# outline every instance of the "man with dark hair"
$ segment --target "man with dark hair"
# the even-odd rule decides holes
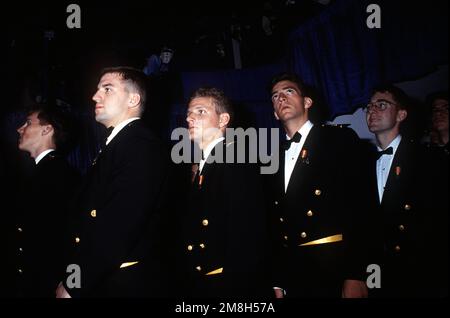
[[[119,75],[121,79],[125,89],[130,93],[139,94],[140,98],[139,108],[137,109],[139,114],[142,114],[145,108],[147,99],[147,80],[144,73],[138,70],[131,67],[121,66],[119,67],[114,67],[104,68],[100,74],[100,78],[108,74],[114,74]]]
[[[58,286],[57,297],[129,297],[162,296],[163,283],[166,278],[162,275],[164,265],[156,245],[160,243],[158,218],[167,172],[167,161],[162,143],[143,125],[140,119],[145,103],[145,96],[144,76],[140,71],[126,67],[104,69],[97,87],[97,91],[93,97],[95,104],[95,119],[108,129],[110,133],[99,155],[87,175],[84,186],[76,203],[73,236],[73,255],[69,264],[75,264],[79,266],[80,285],[70,279],[70,275]]]
[[[448,91],[439,91],[431,94],[427,96],[426,102],[428,107],[430,107],[431,114],[430,141],[430,145],[434,147],[438,147],[442,149],[444,153],[448,156],[449,152],[449,134],[448,101]]]
[[[314,124],[310,121],[309,113],[315,102],[302,82],[295,74],[282,74],[273,79],[271,86],[271,94],[275,118],[280,120],[286,133],[287,140],[283,142],[280,154],[280,171],[275,175],[272,204],[275,226],[275,252],[273,285],[276,297],[325,297],[329,298],[348,297],[367,297],[367,289],[365,283],[366,259],[366,241],[363,235],[367,228],[365,221],[367,208],[365,199],[364,184],[361,175],[362,168],[359,162],[359,139],[351,129]]]
[[[182,219],[182,240],[179,247],[179,253],[184,256],[182,271],[187,282],[185,295],[196,297],[211,297],[256,296],[267,295],[268,290],[265,284],[265,251],[267,247],[266,230],[266,214],[264,206],[260,177],[257,166],[246,163],[227,162],[227,152],[232,150],[235,155],[245,149],[239,149],[234,142],[225,143],[225,131],[232,119],[233,113],[232,106],[222,91],[215,88],[200,88],[192,96],[188,106],[186,119],[189,130],[189,137],[202,151],[202,158],[196,168],[196,172],[188,198],[188,207]]]
[[[13,232],[15,269],[13,274],[16,278],[16,286],[15,295],[19,297],[54,297],[55,289],[64,270],[63,264],[66,244],[69,203],[78,182],[78,173],[70,167],[59,151],[63,146],[68,136],[66,116],[54,106],[53,108],[38,106],[29,111],[25,123],[18,129],[19,137],[18,148],[31,156],[35,163],[30,175],[25,176],[18,199],[20,203]]]
[[[71,143],[75,137],[74,134],[74,126],[75,122],[71,115],[64,111],[56,108],[57,106],[50,107],[46,106],[41,106],[37,105],[31,107],[28,112],[29,117],[35,114],[41,125],[50,125],[53,129],[53,134],[51,139],[54,144],[54,148],[57,148],[59,152],[67,152],[73,144]]]
[[[386,297],[410,297],[443,295],[447,281],[442,284],[448,268],[442,265],[448,263],[448,223],[443,221],[448,211],[444,208],[447,195],[442,193],[438,185],[443,177],[435,168],[428,155],[414,142],[401,134],[401,127],[408,115],[408,97],[401,89],[391,85],[376,87],[370,101],[365,108],[367,124],[370,131],[375,134],[378,153],[373,154],[372,163],[370,167],[372,179],[372,193],[378,205],[377,215],[378,227],[383,248],[379,259],[381,263],[381,288],[377,294]]]

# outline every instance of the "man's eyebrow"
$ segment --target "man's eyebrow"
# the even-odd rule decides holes
[[[288,89],[292,89],[296,91],[298,91],[296,87],[292,86],[286,86],[284,87],[283,87],[280,89],[276,91],[274,91],[273,90],[272,95],[280,91],[282,91]]]
[[[191,109],[206,108],[206,106],[202,104],[199,104],[192,106]]]
[[[115,86],[111,83],[107,82],[105,83],[104,83],[100,85],[99,84],[99,89],[100,87],[102,88],[109,87],[113,87]]]

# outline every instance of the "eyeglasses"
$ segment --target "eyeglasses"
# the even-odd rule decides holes
[[[398,105],[394,103],[386,100],[377,100],[376,102],[370,103],[364,107],[363,106],[363,111],[367,113],[375,111],[380,112],[384,111],[391,105]]]

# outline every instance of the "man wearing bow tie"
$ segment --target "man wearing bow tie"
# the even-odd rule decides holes
[[[382,248],[379,259],[381,263],[381,288],[375,295],[386,297],[411,297],[440,295],[439,281],[445,280],[440,275],[448,269],[442,269],[447,257],[442,256],[443,244],[448,241],[445,227],[448,223],[439,222],[447,212],[443,211],[441,190],[434,187],[442,176],[435,170],[432,163],[424,150],[412,140],[401,133],[402,126],[406,121],[410,102],[407,95],[400,89],[392,85],[376,87],[370,101],[364,109],[369,130],[375,135],[377,150],[374,154],[371,167],[372,175],[372,191],[374,199],[377,203],[378,229]]]
[[[144,109],[146,99],[145,76],[140,71],[127,67],[108,68],[103,71],[94,96],[96,121],[109,129],[110,133],[86,178],[84,187],[77,202],[72,241],[73,245],[73,256],[69,264],[77,264],[80,269],[81,282],[79,286],[70,283],[70,279],[64,279],[57,289],[57,297],[132,297],[161,296],[161,290],[166,282],[162,269],[164,265],[160,257],[157,245],[161,240],[157,233],[159,226],[158,222],[161,202],[164,192],[167,166],[162,143],[143,125],[140,119]]]
[[[277,247],[274,262],[274,288],[276,297],[315,297],[319,298],[366,297],[368,292],[365,283],[366,258],[364,254],[365,244],[364,237],[366,212],[361,171],[361,166],[358,161],[359,139],[351,129],[314,124],[310,119],[310,113],[314,106],[314,101],[308,89],[295,74],[281,74],[273,79],[271,89],[273,109],[276,119],[280,120],[286,133],[286,139],[280,152],[280,169],[275,177],[273,192],[275,196],[272,205],[276,219],[275,241]]]

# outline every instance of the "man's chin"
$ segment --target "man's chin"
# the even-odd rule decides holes
[[[201,138],[194,137],[190,136],[190,140],[195,143],[198,144],[200,144],[202,140]]]
[[[106,120],[105,116],[103,116],[100,114],[95,116],[95,120],[99,123],[106,126]]]
[[[201,141],[201,136],[198,134],[192,131],[189,131],[189,139],[194,142],[198,142]]]
[[[368,129],[371,133],[375,134],[378,130],[377,131],[376,127],[372,126],[373,127],[368,127]]]
[[[282,122],[285,122],[292,119],[296,117],[294,113],[290,112],[285,112],[283,113],[279,116],[279,117]]]

